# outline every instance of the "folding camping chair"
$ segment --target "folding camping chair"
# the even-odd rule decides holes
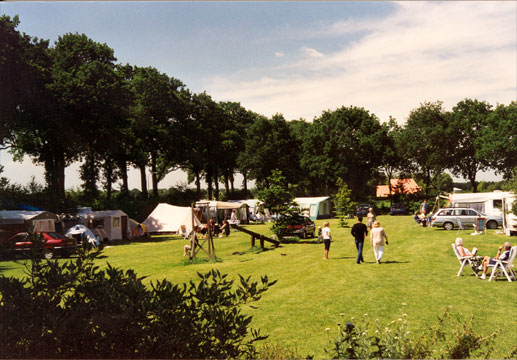
[[[492,267],[492,273],[489,279],[490,282],[494,277],[496,278],[501,275],[504,274],[509,282],[516,279],[516,274],[512,267],[517,253],[517,246],[513,246],[510,251],[510,258],[506,261],[502,261],[494,258],[495,262],[496,263],[492,265],[488,265],[488,267]]]
[[[457,276],[460,276],[466,264],[471,265],[472,265],[471,257],[462,257],[459,252],[457,248],[455,243],[452,243],[452,247],[455,254],[461,266]],[[476,272],[473,273],[477,276]]]

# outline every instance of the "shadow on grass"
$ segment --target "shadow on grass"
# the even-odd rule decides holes
[[[224,261],[220,258],[216,257],[215,259],[211,259],[207,257],[195,257],[191,263],[189,259],[189,258],[184,259],[183,261],[183,265],[187,266],[190,265],[207,264],[212,263],[221,263]]]
[[[107,242],[104,243],[104,247],[111,246],[130,245],[134,244],[149,243],[159,243],[172,240],[183,240],[183,237],[150,237],[152,238],[147,237],[144,237],[135,239],[127,240],[111,240]]]
[[[244,251],[238,252],[240,251],[234,252],[231,254],[233,255],[239,255],[253,254],[257,254],[265,252],[274,250],[278,248],[280,248],[283,246],[279,245],[281,246],[273,247],[266,247],[262,249],[261,247],[257,247],[257,246],[250,248]]]

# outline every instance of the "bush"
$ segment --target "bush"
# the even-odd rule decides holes
[[[94,260],[99,256],[99,252],[83,252],[75,259],[65,262],[31,259],[26,265],[27,276],[22,279],[0,277],[0,358],[231,358],[256,356],[255,342],[266,338],[258,330],[249,329],[252,317],[241,314],[241,309],[243,305],[260,299],[262,293],[275,283],[262,276],[260,284],[241,276],[238,285],[215,270],[199,275],[199,282],[180,285],[175,285],[166,280],[158,281],[147,288],[133,270],[124,271],[108,265],[104,271],[94,264]]]
[[[496,330],[487,335],[480,334],[474,331],[472,319],[465,320],[447,308],[437,319],[437,323],[428,327],[419,337],[411,332],[406,314],[388,324],[381,325],[378,319],[374,321],[369,320],[366,313],[364,318],[354,322],[338,323],[338,335],[334,338],[329,338],[325,351],[334,359],[368,359],[372,358],[403,359],[437,358],[448,359],[477,358],[488,358],[493,349],[492,342],[500,331]],[[509,355],[510,359],[516,352],[516,346]],[[328,335],[331,329],[326,328]]]

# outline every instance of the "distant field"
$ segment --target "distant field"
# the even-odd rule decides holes
[[[460,278],[455,276],[460,266],[450,246],[458,232],[418,227],[409,216],[391,217],[382,215],[379,219],[390,240],[382,264],[375,264],[369,242],[365,246],[365,264],[355,265],[356,250],[349,228],[337,228],[337,220],[331,220],[333,239],[328,261],[323,260],[323,245],[311,239],[273,249],[267,245],[268,251],[250,250],[250,237],[242,232],[232,232],[229,238],[214,240],[218,262],[189,265],[183,255],[183,246],[187,241],[177,237],[157,237],[148,242],[139,242],[107,247],[100,262],[123,268],[133,268],[141,276],[146,275],[148,281],[165,278],[173,282],[185,282],[196,278],[196,273],[215,268],[237,279],[237,274],[255,276],[266,275],[278,281],[257,304],[259,309],[247,309],[254,317],[252,326],[271,336],[267,341],[295,348],[300,356],[313,355],[317,358],[327,357],[323,350],[327,340],[325,328],[335,329],[342,312],[345,320],[365,314],[384,322],[398,318],[402,312],[407,313],[414,332],[426,327],[449,305],[467,318],[474,314],[474,327],[487,334],[497,328],[506,330],[496,340],[497,349],[492,358],[499,358],[509,353],[511,346],[517,344],[517,282],[497,281],[490,282],[477,279],[467,267]],[[467,248],[478,247],[479,254],[494,256],[499,245],[509,240],[517,243],[517,238],[510,238],[491,231],[486,235],[470,236],[471,231],[464,231],[460,234]],[[0,275],[23,276],[22,263],[0,261]],[[268,225],[249,225],[253,230],[267,235],[271,233]]]

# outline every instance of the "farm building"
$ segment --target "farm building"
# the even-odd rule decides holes
[[[391,185],[391,191],[392,195],[399,194],[412,194],[420,192],[421,190],[415,180],[411,178],[405,179],[391,179],[390,183]],[[381,198],[389,197],[389,189],[388,185],[378,185],[376,188],[376,197]]]

